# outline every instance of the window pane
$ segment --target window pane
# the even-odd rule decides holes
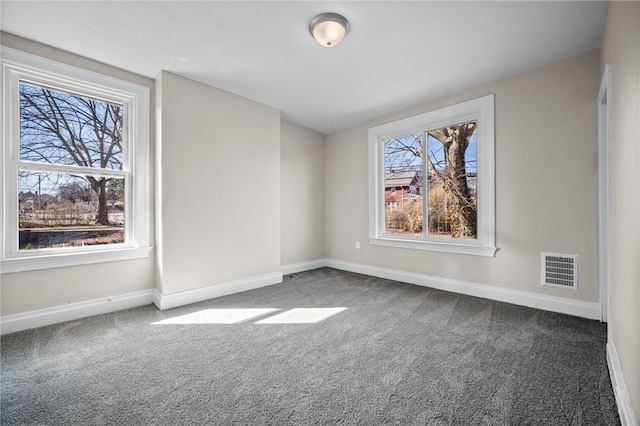
[[[20,82],[20,160],[118,170],[122,169],[123,106],[67,93],[31,84]]]
[[[66,174],[20,170],[18,182],[19,214],[19,250],[25,250],[124,243],[124,179],[89,176],[74,176]]]
[[[423,134],[416,134],[385,141],[384,146],[385,176],[385,234],[422,235],[423,212],[422,189],[422,168]]]
[[[476,158],[477,145],[476,140],[476,121],[441,128],[429,131],[427,140],[428,160],[427,168],[428,192],[428,215],[429,221],[428,232],[429,236],[437,236],[459,238],[470,238],[475,239],[477,235],[477,196],[476,181],[477,177]]]

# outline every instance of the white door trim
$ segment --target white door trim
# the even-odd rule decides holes
[[[599,284],[599,300],[601,305],[602,321],[608,322],[610,306],[610,272],[611,252],[610,237],[611,233],[610,226],[610,140],[609,136],[611,111],[611,92],[609,88],[611,69],[610,65],[606,63],[597,100],[598,122],[598,254]]]

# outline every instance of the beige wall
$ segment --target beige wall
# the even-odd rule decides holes
[[[154,278],[153,257],[145,259],[102,263],[7,274],[0,275],[2,298],[1,316],[5,316],[54,307],[63,306],[67,304],[121,295],[154,288]]]
[[[327,136],[327,171],[326,182],[327,201],[327,257],[331,259],[479,283],[530,292],[594,302],[598,300],[597,271],[597,180],[596,97],[599,85],[598,52],[594,51],[586,54],[460,93]],[[499,250],[495,258],[374,246],[368,244],[368,197],[367,128],[455,103],[495,92],[496,148],[496,242]],[[547,289],[540,286],[540,251],[548,251],[579,255],[579,291]],[[361,249],[355,249],[355,241],[361,241]]]
[[[159,219],[157,230],[164,244],[156,244],[157,258],[105,263],[1,275],[1,312],[4,316],[94,299],[153,289],[155,283],[163,294],[167,294],[280,271],[280,111],[164,72],[156,84],[164,97],[155,102],[155,84],[153,80],[139,76],[11,35],[2,33],[2,45],[143,85],[152,89],[152,104],[156,105],[161,133],[158,143],[160,159],[156,191],[163,208],[155,214],[153,210],[148,223],[154,234],[154,216]],[[151,139],[155,141],[155,117],[151,116]],[[155,156],[154,143],[150,155]],[[153,164],[150,169],[155,176]]]
[[[609,2],[608,12],[602,46],[601,72],[607,62],[611,65],[611,77],[609,90],[612,114],[610,124],[611,211],[611,265],[610,312],[609,316],[610,336],[616,348],[624,380],[636,419],[640,420],[640,206],[640,141],[638,127],[640,123],[640,2],[616,2]]]
[[[280,271],[280,114],[277,110],[232,94],[163,71],[156,80],[159,101],[156,108],[159,126],[157,145],[157,208],[160,219],[157,225],[158,265],[158,283],[160,292],[167,294],[274,273]]]
[[[640,419],[640,222],[640,146],[637,129],[640,111],[640,2],[610,2],[601,53],[593,52],[463,92],[326,136],[280,120],[278,110],[163,72],[155,85],[153,80],[4,33],[0,34],[2,45],[150,87],[153,106],[156,85],[163,96],[156,104],[160,131],[158,159],[158,227],[150,217],[149,229],[157,229],[161,244],[157,264],[153,258],[1,275],[0,309],[2,316],[154,288],[154,266],[160,291],[167,294],[277,271],[281,265],[327,258],[487,284],[512,289],[597,302],[597,154],[595,100],[604,63],[612,64],[611,178],[612,274],[610,328],[635,416]],[[496,241],[500,251],[493,258],[368,246],[367,128],[490,93],[496,94]],[[539,288],[539,254],[541,250],[580,254],[579,289],[577,293]],[[355,241],[361,241],[361,250],[354,249]],[[153,115],[151,136],[154,140]]]
[[[286,265],[325,259],[325,135],[282,120],[281,127],[281,224],[282,228],[281,249],[281,264]]]
[[[109,262],[73,267],[7,274],[0,275],[1,301],[0,308],[2,316],[10,315],[83,301],[152,289],[154,285],[154,258],[149,258],[119,262]],[[1,37],[2,45],[82,68],[142,85],[151,88],[151,97],[153,103],[153,80],[118,69],[14,36],[2,32]],[[151,230],[154,226],[153,216],[148,223]],[[153,141],[154,135],[152,126],[150,135]]]

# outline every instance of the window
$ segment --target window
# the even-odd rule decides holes
[[[141,86],[86,71],[3,47],[3,110],[4,124],[2,159],[2,273],[146,257],[150,252],[149,216],[150,212],[149,171],[149,89]]]
[[[488,256],[495,256],[494,167],[494,95],[488,96],[454,105],[369,129],[370,195],[370,244]],[[388,187],[398,188],[395,194],[390,194]],[[397,204],[395,209],[388,208],[392,202]]]

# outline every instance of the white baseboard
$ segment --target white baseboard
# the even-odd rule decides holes
[[[565,298],[548,296],[534,293],[451,279],[403,271],[328,259],[327,266],[333,268],[428,287],[483,298],[499,301],[555,312],[592,319],[601,319],[600,303],[579,301]]]
[[[0,334],[6,334],[15,332],[83,318],[150,304],[154,304],[162,310],[249,290],[282,282],[282,272],[274,273],[188,291],[165,295],[160,294],[157,290],[149,290],[80,302],[18,314],[0,317]]]
[[[6,334],[82,318],[150,304],[153,303],[153,290],[142,291],[70,304],[12,315],[4,316],[0,318],[0,334]]]
[[[284,265],[281,266],[281,271],[283,275],[287,275],[306,271],[321,268],[327,266],[327,259],[317,259],[319,260],[310,261]]]
[[[205,287],[171,294],[162,294],[155,289],[152,302],[161,310],[169,309],[202,301],[258,288],[275,284],[281,283],[283,279],[282,272],[277,272],[230,282]]]
[[[0,317],[0,335],[82,318],[153,303],[162,310],[275,284],[282,282],[283,274],[290,274],[327,266],[338,269],[464,294],[593,319],[600,319],[600,304],[549,296],[444,278],[329,259],[321,259],[313,261],[283,265],[280,272],[258,276],[232,282],[176,293],[163,295],[156,290],[149,290],[71,304],[19,314]]]
[[[631,406],[630,398],[625,384],[616,349],[613,341],[609,339],[607,345],[607,360],[612,384],[622,426],[637,426],[638,424]]]

